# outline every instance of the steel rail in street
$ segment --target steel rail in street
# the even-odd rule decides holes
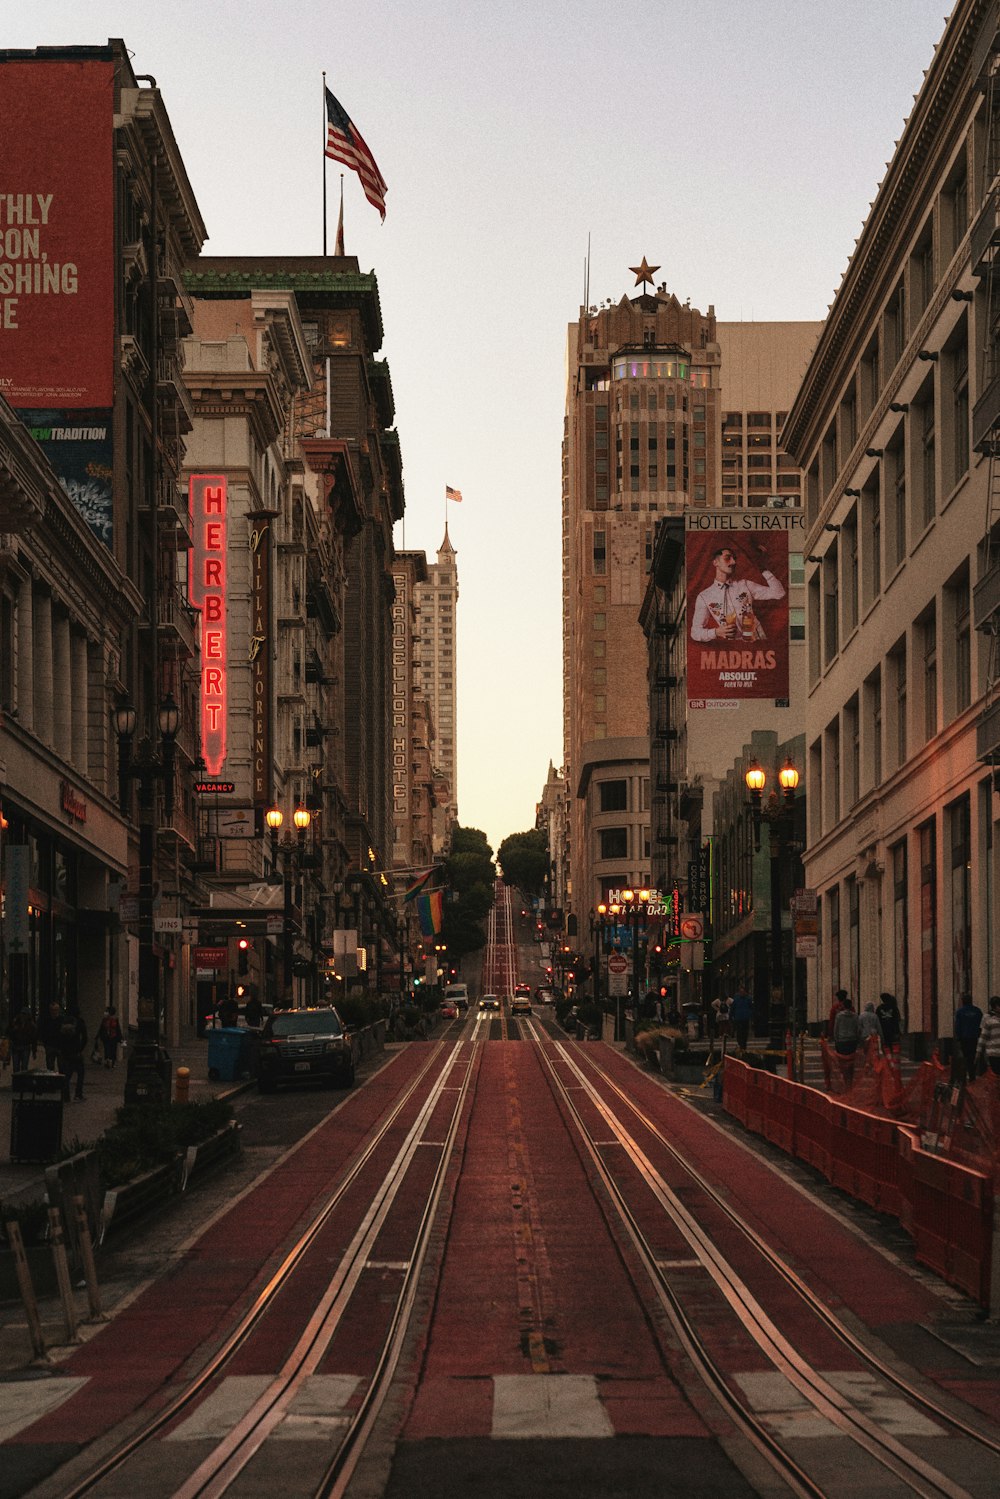
[[[546,1037],[550,1046],[543,1046],[535,1027],[530,1027],[554,1085],[578,1131],[583,1144],[682,1344],[710,1391],[774,1469],[801,1495],[819,1495],[825,1492],[760,1419],[748,1411],[679,1302],[624,1194],[552,1058],[555,1051],[624,1151],[643,1182],[765,1356],[815,1410],[878,1463],[908,1484],[911,1492],[932,1499],[970,1499],[967,1490],[883,1430],[810,1366],[768,1315],[746,1283],[689,1212],[577,1062],[567,1043]],[[669,1151],[695,1177],[674,1149]]]

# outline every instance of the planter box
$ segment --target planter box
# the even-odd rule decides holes
[[[101,1216],[100,1242],[110,1233],[116,1233],[145,1217],[161,1209],[180,1190],[181,1162],[179,1156],[177,1161],[167,1163],[105,1193]]]
[[[241,1126],[232,1119],[225,1128],[200,1144],[189,1147],[184,1158],[180,1186],[181,1191],[186,1190],[193,1180],[199,1180],[240,1152],[241,1146],[240,1134]]]

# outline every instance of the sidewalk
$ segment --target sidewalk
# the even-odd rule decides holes
[[[111,1071],[87,1060],[83,1100],[77,1101],[72,1097],[63,1107],[62,1145],[66,1153],[77,1143],[81,1148],[90,1145],[115,1121],[116,1110],[122,1106],[127,1070],[127,1053]],[[0,1202],[19,1199],[38,1199],[44,1196],[45,1163],[13,1163],[10,1158],[12,1095],[12,1072],[9,1066],[0,1073]],[[184,1043],[169,1051],[172,1074],[181,1066],[189,1068],[189,1101],[196,1102],[227,1095],[246,1086],[241,1082],[210,1081],[208,1077],[208,1038]],[[40,1054],[30,1070],[39,1070],[45,1063]]]

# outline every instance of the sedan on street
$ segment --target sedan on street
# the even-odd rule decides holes
[[[280,1083],[291,1083],[319,1079],[349,1087],[355,1081],[355,1069],[351,1041],[336,1010],[331,1005],[304,1009],[275,1011],[266,1021],[261,1033],[258,1060],[258,1086],[261,1093],[272,1093]]]

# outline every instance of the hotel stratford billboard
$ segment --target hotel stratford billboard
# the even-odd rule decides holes
[[[685,550],[687,622],[687,696],[690,709],[721,709],[755,698],[787,703],[789,692],[789,551],[800,550],[804,529],[802,514],[787,510],[692,510],[685,512]]]

